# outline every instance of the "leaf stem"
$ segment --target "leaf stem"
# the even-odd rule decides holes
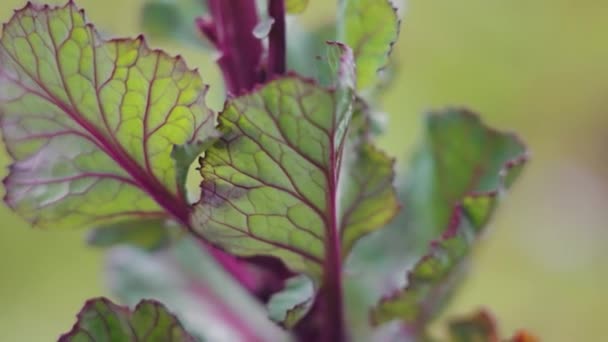
[[[217,62],[223,74],[228,93],[235,95],[245,90],[249,90],[264,77],[261,68],[261,62],[263,50],[262,42],[254,36],[253,31],[259,20],[255,0],[209,0],[209,6],[211,17],[197,18],[197,25],[199,29],[215,46],[221,54]]]
[[[215,260],[218,264],[240,284],[249,291],[256,291],[258,285],[254,275],[246,269],[244,264],[239,262],[237,258],[211,245],[206,240],[203,247]],[[174,197],[168,192],[161,198],[172,198],[168,201],[160,201],[158,196],[154,197],[159,204],[183,226],[187,228],[190,232],[194,232],[190,223],[191,209],[184,201]],[[162,186],[156,191],[167,191]],[[147,191],[151,194],[155,193],[151,191]],[[144,190],[149,190],[145,186]]]
[[[268,14],[275,20],[269,34],[268,68],[268,76],[284,74],[286,70],[286,36],[285,13],[285,5],[284,0],[269,0],[268,7]]]
[[[336,150],[333,143],[330,145],[330,154],[331,166],[327,176],[329,192],[328,201],[328,235],[326,245],[326,256],[324,264],[324,290],[320,297],[324,302],[322,309],[323,320],[321,336],[322,340],[328,342],[342,342],[347,341],[345,326],[343,307],[342,261],[341,253],[341,242],[339,229],[337,200],[338,188],[338,158]]]

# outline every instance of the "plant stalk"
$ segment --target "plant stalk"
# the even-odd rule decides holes
[[[253,31],[259,20],[255,0],[209,0],[210,17],[199,18],[196,23],[199,29],[215,46],[221,54],[217,62],[222,71],[228,93],[232,95],[237,95],[242,92],[249,90],[263,78],[263,73],[261,67],[261,62],[263,50],[262,42],[253,35]]]
[[[286,34],[285,11],[285,5],[284,0],[269,0],[268,7],[268,14],[275,20],[269,34],[268,69],[269,76],[284,74],[286,71]]]
[[[327,254],[324,265],[324,285],[319,297],[323,301],[321,306],[322,310],[322,326],[321,337],[324,342],[347,342],[343,306],[342,261],[337,201],[337,197],[338,174],[336,173],[337,165],[333,166],[328,175],[328,187],[330,191],[327,208],[329,216],[327,224],[328,228],[328,235],[325,249]],[[335,164],[338,160],[333,144],[331,144],[330,158]]]

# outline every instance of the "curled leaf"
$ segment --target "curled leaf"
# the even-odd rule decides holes
[[[396,238],[401,243],[401,247],[431,243],[427,251],[409,251],[409,260],[417,260],[407,277],[406,286],[383,298],[371,314],[372,321],[378,324],[398,319],[417,329],[423,328],[427,322],[438,314],[459,283],[471,251],[479,235],[483,232],[496,208],[499,198],[518,176],[527,158],[525,147],[514,136],[497,132],[484,126],[477,117],[465,111],[450,110],[431,115],[427,119],[425,143],[417,154],[409,175],[409,185],[405,199],[406,211],[393,222],[386,235],[376,241],[378,249],[399,248],[396,242],[386,242]],[[406,245],[405,238],[411,241]]]

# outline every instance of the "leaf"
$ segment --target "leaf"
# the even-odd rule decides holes
[[[172,228],[178,227],[168,227],[169,223],[165,220],[161,219],[150,219],[148,220],[140,220],[129,222],[124,222],[113,224],[103,225],[92,230],[87,239],[89,245],[97,247],[110,247],[122,244],[129,244],[149,251],[153,251],[167,246],[173,238],[172,235],[176,235]]]
[[[205,0],[147,0],[142,7],[141,18],[141,25],[146,34],[154,38],[173,40],[199,47],[211,48],[200,35],[196,28],[195,19],[199,16],[207,12],[207,5]]]
[[[308,277],[301,275],[287,280],[285,288],[271,297],[267,305],[270,319],[276,322],[282,323],[283,326],[289,329],[293,328],[298,321],[306,315],[312,306],[313,301],[315,294],[314,284]]]
[[[464,259],[469,254],[474,242],[475,236],[483,226],[475,226],[468,220],[469,211],[481,210],[488,211],[478,207],[469,208],[464,204],[463,207],[456,210],[452,222],[440,240],[431,242],[431,252],[421,259],[408,274],[407,281],[407,287],[390,296],[383,298],[377,307],[373,311],[372,318],[373,324],[381,324],[395,319],[399,319],[418,328],[423,326],[441,310],[453,288],[457,285],[464,271]],[[480,201],[485,208],[490,203],[494,204],[494,197],[486,196],[480,198],[468,197],[465,201]]]
[[[348,173],[344,176],[345,191],[342,195],[342,223],[345,228],[342,231],[342,240],[343,256],[348,256],[356,242],[361,238],[390,222],[400,209],[396,194],[392,186],[394,177],[393,166],[394,161],[371,144],[367,142],[362,142],[353,148],[353,152],[345,154],[344,161],[348,168]]]
[[[399,33],[400,23],[396,10],[390,0],[344,0],[341,5],[338,29],[338,40],[348,45],[353,51],[357,68],[357,89],[361,91],[371,90],[378,82],[377,72],[387,65],[392,48],[397,39]]]
[[[287,12],[293,14],[300,13],[304,11],[308,5],[309,1],[310,0],[285,0],[285,7]]]
[[[287,340],[286,335],[267,319],[265,310],[210,258],[195,238],[185,236],[165,249],[151,253],[127,246],[117,247],[109,250],[105,269],[111,293],[125,303],[132,305],[145,298],[152,298],[165,304],[179,319],[190,333],[199,339],[211,341],[232,341],[236,342],[260,340],[281,342]]]
[[[369,162],[385,162],[384,158],[344,158],[344,148],[352,103],[349,91],[326,89],[291,75],[268,83],[252,93],[230,101],[220,116],[220,127],[226,134],[207,152],[201,166],[201,173],[203,177],[201,202],[194,207],[193,228],[203,236],[231,253],[242,256],[268,255],[281,259],[292,271],[304,273],[316,281],[321,280],[324,263],[341,258],[340,245],[344,244],[348,249],[358,233],[350,234],[351,230],[360,231],[356,220],[351,220],[350,214],[374,206],[375,198],[367,197],[365,190],[377,187],[377,179],[371,179],[371,184],[357,183],[358,190],[344,190],[353,176],[356,183],[361,180],[359,176],[371,171],[373,167],[384,170],[386,165],[360,165]],[[367,231],[385,223],[371,214]],[[366,146],[365,151],[374,156],[377,150]],[[331,276],[340,277],[339,270]],[[384,184],[391,189],[390,180]]]
[[[116,305],[106,298],[88,300],[77,317],[77,321],[72,330],[59,338],[59,342],[105,341],[195,341],[194,337],[189,334],[180,323],[161,303],[151,300],[141,301],[132,312],[127,308]]]
[[[29,4],[17,12],[4,28],[0,44],[0,110],[2,114],[1,127],[5,145],[14,161],[6,181],[6,201],[11,208],[38,227],[68,227],[112,224],[143,219],[166,219],[169,214],[182,224],[187,223],[189,212],[187,204],[182,198],[171,156],[172,146],[204,141],[214,130],[214,115],[203,103],[207,88],[197,72],[188,69],[181,57],[171,57],[161,51],[148,48],[143,38],[103,40],[72,1],[65,6],[54,8]]]
[[[372,312],[372,321],[377,325],[397,318],[416,327],[422,327],[439,312],[459,282],[469,254],[477,238],[483,231],[495,210],[499,195],[503,194],[516,178],[527,159],[525,147],[514,136],[497,132],[484,126],[474,114],[459,110],[448,110],[427,117],[425,140],[412,165],[404,198],[406,212],[393,222],[387,235],[375,241],[376,250],[385,249],[395,248],[396,244],[384,243],[396,238],[404,249],[421,244],[426,246],[433,238],[428,251],[412,250],[403,260],[419,260],[408,274],[406,287],[383,299]]]
[[[473,194],[497,194],[506,190],[517,177],[527,159],[527,150],[518,138],[511,134],[500,133],[484,125],[474,113],[458,109],[450,109],[427,116],[423,146],[416,153],[404,182],[402,199],[406,209],[394,223],[400,232],[407,234],[404,239],[414,240],[413,244],[407,246],[417,258],[426,253],[426,245],[446,230],[454,211],[454,205],[458,204],[467,196]]]

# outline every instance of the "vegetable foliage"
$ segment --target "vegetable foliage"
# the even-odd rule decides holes
[[[205,105],[207,86],[197,71],[189,68],[181,57],[150,48],[143,37],[104,40],[72,0],[60,8],[28,3],[3,27],[0,42],[0,102],[2,138],[13,160],[5,184],[7,205],[35,226],[46,228],[92,227],[89,244],[108,248],[110,289],[126,304],[138,304],[132,312],[103,298],[88,301],[72,330],[59,339],[63,341],[183,341],[208,340],[255,341],[320,340],[325,341],[430,339],[428,325],[445,305],[462,278],[472,247],[485,229],[501,197],[517,177],[527,159],[525,146],[515,137],[486,127],[474,113],[459,109],[441,110],[426,117],[423,140],[405,175],[395,175],[393,159],[374,144],[381,131],[375,97],[384,83],[378,71],[391,66],[390,53],[399,33],[400,19],[390,0],[341,0],[336,24],[301,40],[290,37],[284,15],[303,12],[309,1],[283,0],[210,0],[201,2],[149,0],[143,11],[143,27],[157,37],[202,45],[201,35],[216,51],[228,94],[224,108],[217,114]],[[448,327],[453,341],[494,341],[499,339],[493,321],[484,313],[472,318],[453,321]],[[200,198],[194,204],[188,201],[188,179],[194,177],[200,182]],[[530,334],[520,333],[514,341],[532,341]],[[198,165],[197,174],[188,173],[194,163]],[[345,289],[358,286],[355,296]],[[321,45],[321,35],[333,41]],[[156,300],[163,301],[175,316]]]

